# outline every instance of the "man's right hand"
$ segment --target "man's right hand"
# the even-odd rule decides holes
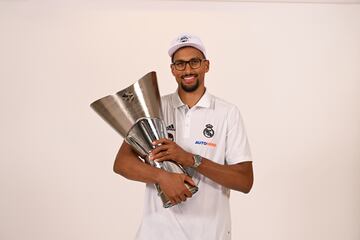
[[[188,198],[192,197],[192,194],[185,185],[185,182],[193,186],[196,186],[191,177],[190,177],[185,174],[175,173],[164,171],[162,171],[158,179],[158,183],[161,189],[166,195],[173,204],[176,204],[186,200]]]

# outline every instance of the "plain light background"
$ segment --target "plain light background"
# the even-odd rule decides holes
[[[254,158],[255,181],[253,189],[248,195],[232,191],[231,196],[233,239],[259,240],[263,239],[290,240],[356,240],[360,238],[360,4],[348,4],[248,3],[203,1],[198,2],[164,1],[81,1],[1,0],[0,5],[0,124],[0,240],[133,239],[142,216],[144,184],[127,180],[112,172],[113,162],[122,139],[88,106],[92,101],[128,86],[150,71],[157,71],[161,94],[174,92],[176,85],[169,68],[170,60],[167,54],[169,42],[181,32],[190,32],[200,36],[205,44],[211,64],[206,81],[209,92],[238,105],[244,118]]]

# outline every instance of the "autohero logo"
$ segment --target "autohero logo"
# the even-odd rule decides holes
[[[217,144],[210,142],[203,141],[197,140],[195,142],[196,145],[204,145],[210,147],[214,147],[215,149],[216,145]]]

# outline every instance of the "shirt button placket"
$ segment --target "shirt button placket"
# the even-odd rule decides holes
[[[185,121],[185,137],[189,137],[190,135],[190,116],[191,112],[189,110],[186,114]]]

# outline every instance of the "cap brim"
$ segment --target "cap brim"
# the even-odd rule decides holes
[[[202,47],[202,46],[199,45],[194,43],[184,42],[186,43],[181,43],[174,46],[169,49],[168,52],[169,56],[172,57],[175,52],[179,49],[185,47],[193,47],[197,49],[203,53],[205,57],[205,51]]]

